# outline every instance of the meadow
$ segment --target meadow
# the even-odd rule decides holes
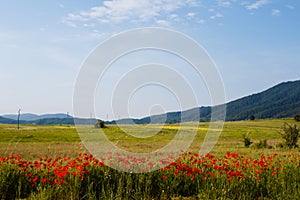
[[[300,150],[278,147],[283,141],[279,133],[284,122],[300,124],[292,119],[272,119],[248,121],[226,122],[217,144],[208,155],[202,156],[198,154],[209,125],[208,123],[200,123],[197,129],[195,130],[195,124],[185,124],[184,129],[188,135],[190,131],[197,131],[196,137],[187,152],[183,153],[179,158],[169,157],[171,164],[156,171],[148,173],[129,173],[116,170],[105,166],[105,161],[91,156],[82,143],[75,127],[62,125],[51,126],[31,125],[21,125],[20,131],[16,129],[16,125],[0,125],[0,199],[139,199],[300,199],[300,172],[299,168],[300,160]],[[132,152],[146,153],[155,151],[169,143],[175,136],[178,129],[176,124],[163,126],[154,124],[137,126],[125,125],[121,129],[115,125],[108,125],[107,128],[102,129],[107,137],[112,143],[125,150]],[[253,143],[257,143],[261,140],[267,140],[268,148],[245,147],[243,140],[243,134],[247,134]],[[119,163],[125,166],[127,162],[132,162],[131,158],[108,154],[104,159]],[[99,130],[90,125],[82,128],[96,134]],[[157,134],[146,138],[137,138],[133,136],[141,134],[150,135],[153,133]],[[153,168],[153,163],[135,159],[136,163],[143,163]]]

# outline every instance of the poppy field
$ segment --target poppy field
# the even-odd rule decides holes
[[[90,154],[81,146],[74,127],[54,127],[48,126],[43,127],[25,126],[21,133],[14,130],[8,125],[0,125],[0,135],[2,136],[0,153],[0,199],[300,199],[300,156],[299,149],[280,148],[275,145],[282,140],[277,132],[281,129],[279,121],[266,120],[259,122],[240,122],[226,123],[219,141],[211,153],[204,156],[199,155],[196,147],[201,144],[202,132],[206,128],[205,124],[199,127],[199,132],[195,141],[187,152],[183,152],[179,157],[166,156],[170,164],[155,171],[147,173],[126,172],[110,168],[104,164],[108,161],[118,163],[120,167],[127,166],[127,162],[146,165],[150,168],[158,164],[146,159],[140,159],[107,151],[107,155],[97,158]],[[265,137],[273,148],[257,149],[244,147],[241,135],[247,131],[251,131],[250,137],[255,142]],[[110,132],[111,141],[118,131],[109,127],[106,131]],[[167,131],[160,134],[159,142],[166,136],[171,127]],[[60,134],[68,133],[60,137],[50,138],[59,132]],[[129,137],[127,142],[133,144]],[[125,142],[119,144],[127,147]],[[65,151],[57,151],[66,147]],[[19,138],[24,137],[23,142]],[[156,157],[155,152],[151,156]],[[163,158],[160,162],[166,162]],[[155,142],[150,140],[149,144]]]

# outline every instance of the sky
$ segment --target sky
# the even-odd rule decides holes
[[[115,0],[109,1],[87,0],[83,1],[75,0],[71,1],[63,0],[28,0],[24,1],[14,0],[2,0],[0,8],[0,81],[1,101],[0,114],[17,113],[19,108],[25,113],[68,113],[73,114],[73,93],[77,78],[85,61],[96,47],[121,32],[148,27],[159,27],[180,32],[191,38],[203,47],[215,64],[223,82],[227,101],[231,101],[244,96],[262,91],[284,81],[300,79],[300,0],[251,0],[247,1],[225,0],[198,1],[194,0]],[[93,116],[104,119],[112,119],[130,117],[140,118],[147,115],[212,104],[210,95],[205,84],[205,79],[195,75],[189,65],[175,56],[164,52],[148,50],[131,53],[126,59],[122,57],[112,64],[106,74],[95,87],[95,109],[84,112],[81,117]],[[149,84],[132,91],[129,100],[110,99],[121,78],[135,67],[150,62],[161,63],[172,67],[179,73],[184,75],[193,89],[198,101],[182,106],[175,94],[166,86]],[[126,111],[119,111],[118,105],[122,105],[118,100],[127,103]]]

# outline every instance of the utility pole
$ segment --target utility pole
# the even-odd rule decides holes
[[[17,126],[18,131],[19,130],[19,126],[20,118],[21,109],[19,109],[18,112]]]

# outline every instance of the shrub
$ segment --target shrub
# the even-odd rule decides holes
[[[245,134],[243,134],[243,139],[245,147],[249,147],[253,142],[252,143],[249,137],[248,138],[249,133]]]
[[[295,115],[294,120],[298,122],[300,121],[300,115]]]
[[[252,114],[249,118],[249,120],[255,120],[255,116],[253,115]]]
[[[96,129],[97,128],[105,128],[106,127],[104,121],[100,120],[98,120],[98,122],[94,125]]]
[[[281,130],[280,134],[285,141],[285,144],[290,148],[294,148],[298,147],[297,143],[300,135],[300,127],[298,125],[294,124],[292,124],[284,123],[284,124],[282,128],[282,132]]]
[[[283,148],[285,145],[283,143],[280,143],[276,144],[276,147]]]
[[[263,148],[267,148],[271,149],[272,147],[270,144],[269,146],[266,139],[262,139],[264,140],[261,140],[257,143],[253,144],[253,148],[262,149]]]

